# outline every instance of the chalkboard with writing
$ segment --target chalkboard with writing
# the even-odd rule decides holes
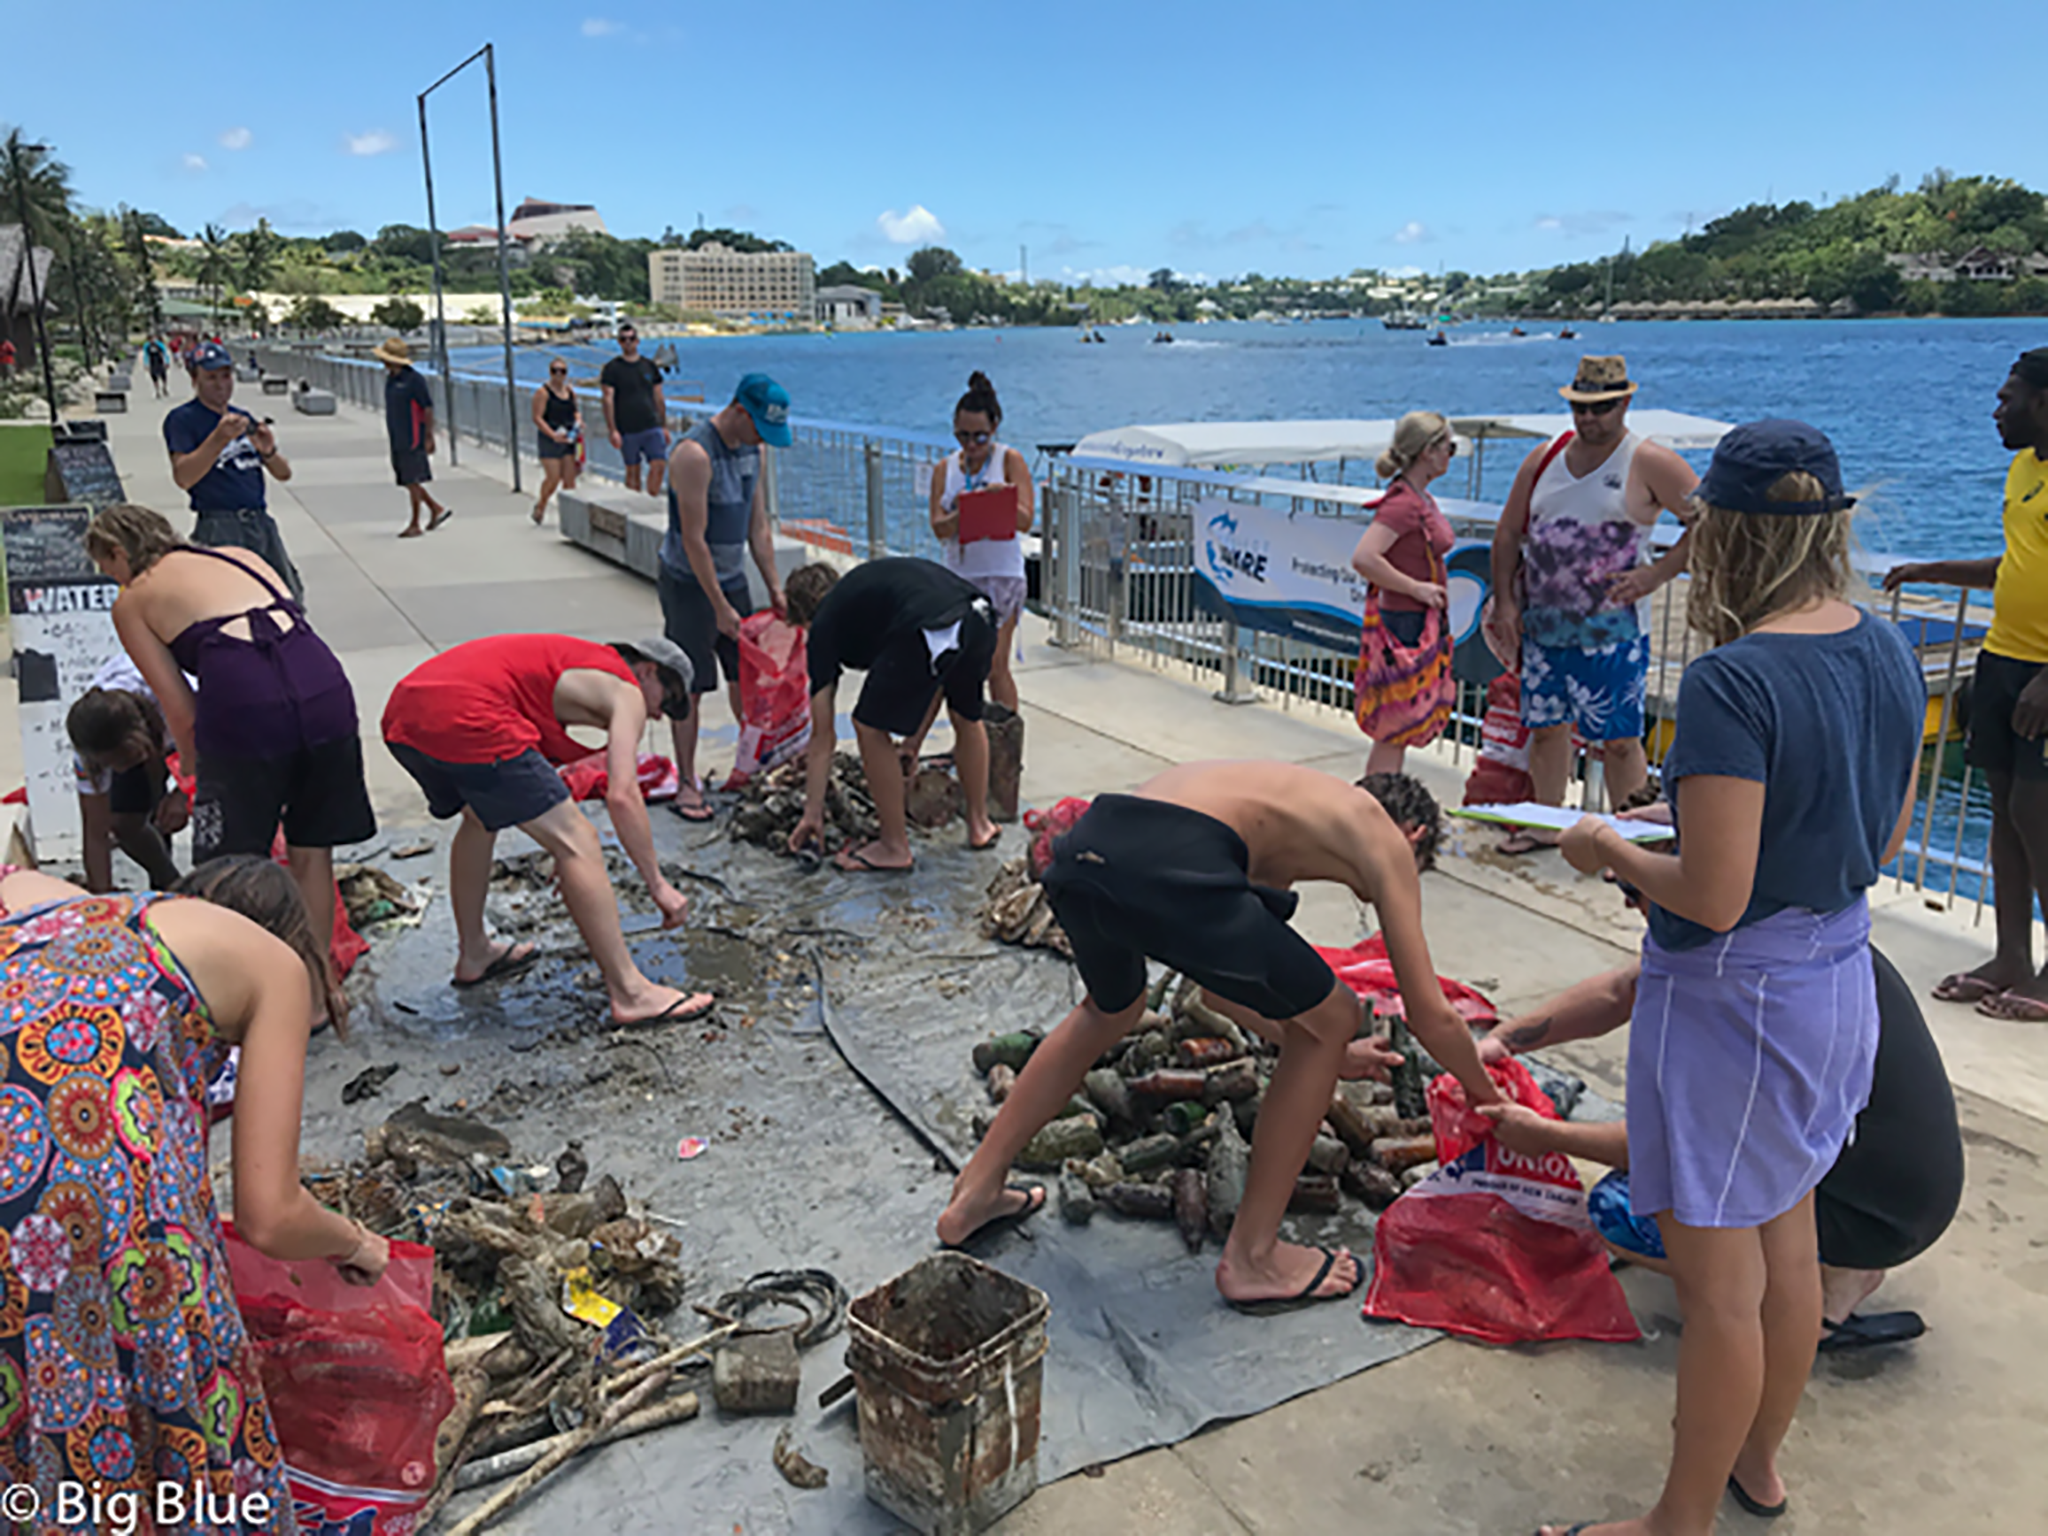
[[[53,499],[87,504],[95,509],[126,500],[112,455],[105,442],[73,442],[53,445],[49,451],[45,493]]]
[[[13,507],[0,514],[0,540],[4,540],[7,578],[10,588],[60,582],[103,580],[84,549],[84,536],[92,516],[92,508],[82,506]]]

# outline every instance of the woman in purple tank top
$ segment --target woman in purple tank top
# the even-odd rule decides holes
[[[247,550],[206,548],[185,543],[159,514],[141,506],[118,504],[102,509],[87,531],[87,550],[103,573],[124,588],[112,612],[121,642],[155,692],[186,771],[197,781],[191,813],[195,863],[230,854],[270,856],[281,828],[293,876],[320,933],[332,926],[334,906],[332,848],[366,840],[376,831],[364,777],[354,695],[339,661],[315,633],[270,566]]]

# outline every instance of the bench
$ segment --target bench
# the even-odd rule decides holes
[[[282,396],[290,393],[291,381],[287,376],[265,376],[262,380],[262,393],[267,396]]]
[[[126,413],[126,390],[102,389],[95,391],[95,411],[101,415]]]
[[[318,416],[330,416],[336,413],[336,398],[329,392],[317,389],[305,389],[293,396],[294,406],[302,414]]]

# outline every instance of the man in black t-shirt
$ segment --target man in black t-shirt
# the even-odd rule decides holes
[[[408,491],[410,517],[399,538],[414,538],[438,528],[453,515],[452,510],[439,503],[427,487],[432,478],[430,459],[435,447],[435,415],[432,395],[424,377],[412,366],[409,345],[395,336],[379,344],[371,354],[386,367],[385,402],[391,461],[396,483]],[[422,527],[422,512],[429,513],[429,521]]]
[[[894,557],[867,561],[842,577],[828,564],[807,565],[791,575],[784,587],[787,618],[806,630],[813,724],[808,753],[805,811],[789,840],[791,852],[821,844],[826,791],[836,739],[835,700],[840,674],[849,667],[868,673],[852,716],[870,796],[875,804],[881,835],[863,847],[838,850],[834,863],[847,871],[907,871],[914,863],[907,830],[907,774],[915,770],[916,752],[944,700],[953,726],[955,764],[965,795],[968,845],[977,850],[994,846],[1000,833],[987,814],[988,741],[983,722],[985,688],[998,637],[993,607],[978,589],[932,560]],[[899,754],[898,740],[912,745]]]
[[[642,490],[642,464],[646,466],[646,491],[651,495],[661,495],[669,445],[665,428],[666,412],[661,368],[639,352],[637,331],[630,322],[621,323],[617,331],[621,356],[608,362],[600,372],[604,408],[610,444],[622,454],[627,488]]]

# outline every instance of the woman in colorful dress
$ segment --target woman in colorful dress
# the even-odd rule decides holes
[[[1427,487],[1446,472],[1456,449],[1448,419],[1434,411],[1412,411],[1398,421],[1391,445],[1379,456],[1375,471],[1389,484],[1352,556],[1352,568],[1369,583],[1371,600],[1357,676],[1355,718],[1374,742],[1366,766],[1367,774],[1402,772],[1406,749],[1432,743],[1448,721],[1454,686],[1449,666],[1448,595],[1444,561],[1454,542],[1453,530]]]
[[[297,1178],[305,1047],[316,1016],[338,1017],[325,959],[289,874],[266,859],[221,859],[194,871],[183,887],[201,898],[97,896],[33,871],[0,874],[0,1118],[6,1133],[0,1171],[0,1479],[36,1490],[44,1522],[53,1522],[60,1483],[134,1494],[148,1513],[161,1485],[204,1494],[207,1511],[191,1528],[292,1532],[296,1524],[256,1360],[238,1311],[209,1176],[206,1089],[230,1047],[241,1046],[240,1090],[233,1128],[234,1218],[244,1241],[273,1258],[333,1260],[350,1280],[374,1281],[389,1260],[386,1240],[319,1206]]]

